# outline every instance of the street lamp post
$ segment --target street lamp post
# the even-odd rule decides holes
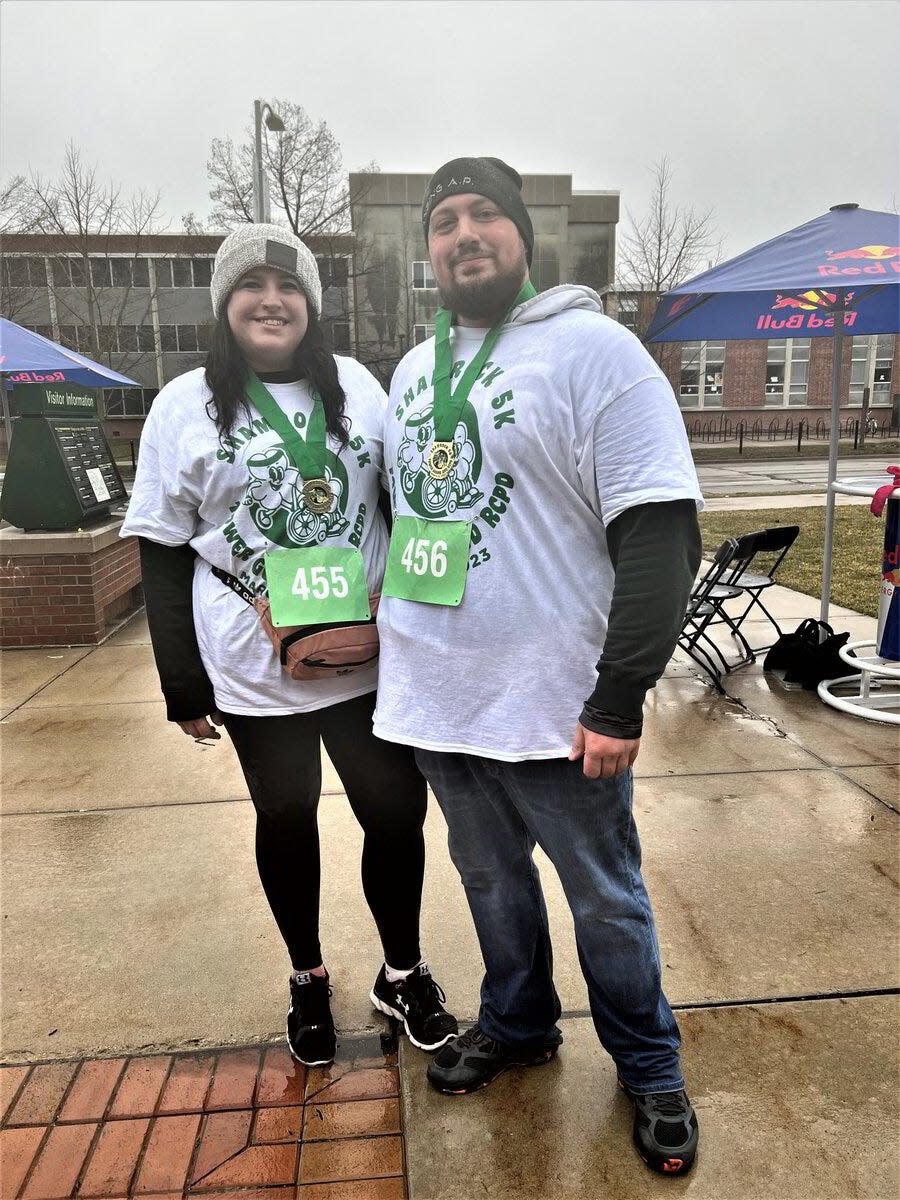
[[[253,206],[254,222],[261,223],[268,220],[268,194],[262,150],[262,130],[263,120],[270,131],[283,132],[285,127],[283,122],[266,102],[254,100],[254,133],[253,182]]]

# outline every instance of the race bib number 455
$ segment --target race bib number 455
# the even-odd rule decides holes
[[[438,522],[410,516],[398,516],[394,521],[382,591],[386,595],[426,603],[451,606],[459,606],[465,590],[468,554],[471,535],[471,522],[458,521]]]
[[[311,547],[295,549],[270,551],[265,555],[265,571],[273,624],[277,626],[311,625],[323,623],[368,620],[370,616],[363,559],[359,550],[348,547]]]

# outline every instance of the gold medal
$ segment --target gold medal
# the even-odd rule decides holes
[[[334,497],[327,481],[321,477],[304,481],[302,491],[304,505],[309,512],[316,514],[324,514],[330,511],[333,503]]]
[[[456,461],[456,454],[453,441],[434,441],[430,449],[427,464],[429,473],[432,479],[439,480],[447,478],[455,465]]]

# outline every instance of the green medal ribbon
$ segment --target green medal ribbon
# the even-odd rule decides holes
[[[440,308],[435,315],[435,360],[433,413],[434,417],[435,438],[428,456],[428,469],[433,479],[447,478],[455,463],[456,455],[453,439],[464,404],[499,338],[509,313],[504,314],[503,318],[489,330],[477,353],[467,367],[455,390],[450,390],[453,363],[450,336],[452,313]],[[527,279],[514,301],[514,308],[538,294]]]
[[[427,604],[459,606],[465,591],[472,526],[472,521],[430,520],[398,514],[394,521],[382,591],[384,595]],[[445,479],[453,470],[457,455],[454,437],[464,404],[499,338],[509,313],[490,329],[477,353],[465,371],[456,389],[451,391],[452,353],[450,342],[451,313],[442,309],[437,312],[435,321],[436,335],[433,415],[436,435],[428,457],[427,469],[433,480]],[[513,308],[538,294],[530,281],[526,281],[516,298]]]
[[[334,497],[325,478],[326,444],[326,422],[323,402],[318,395],[313,394],[313,409],[308,423],[306,439],[302,438],[299,431],[281,409],[272,395],[255,373],[250,372],[246,386],[246,393],[261,415],[281,438],[287,455],[304,481],[303,501],[309,511],[321,514],[330,510]]]
[[[365,621],[370,618],[364,563],[360,550],[352,547],[313,547],[272,550],[265,554],[264,567],[273,625],[287,626]],[[314,394],[312,411],[307,427],[307,439],[303,437],[256,374],[251,372],[246,385],[247,395],[263,418],[281,439],[286,453],[303,480],[302,501],[310,512],[321,514],[331,511],[335,498],[325,476],[326,448],[326,423],[323,401]]]

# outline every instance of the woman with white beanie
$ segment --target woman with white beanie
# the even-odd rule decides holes
[[[384,959],[371,992],[372,1004],[399,1019],[420,1049],[435,1050],[458,1031],[419,947],[419,913],[424,866],[425,785],[409,748],[377,739],[371,731],[378,668],[372,650],[356,662],[309,655],[292,674],[282,626],[297,624],[299,638],[313,623],[327,638],[339,625],[370,640],[389,538],[379,506],[385,393],[364,366],[328,351],[320,322],[322,297],[316,260],[298,236],[276,225],[247,224],[227,236],[216,255],[211,291],[216,324],[206,366],[173,379],[157,396],[143,430],[135,487],[121,535],[139,537],[150,634],[169,719],[195,740],[220,738],[214,726],[223,723],[237,752],[256,811],[256,855],[261,882],[291,959],[288,1041],[295,1059],[308,1064],[328,1063],[335,1055],[335,1033],[318,930],[320,866],[316,812],[321,790],[320,743],[324,743],[365,835],[361,881],[383,945]],[[299,599],[316,616],[273,624],[277,608],[290,612]],[[356,604],[350,620],[335,615]]]

